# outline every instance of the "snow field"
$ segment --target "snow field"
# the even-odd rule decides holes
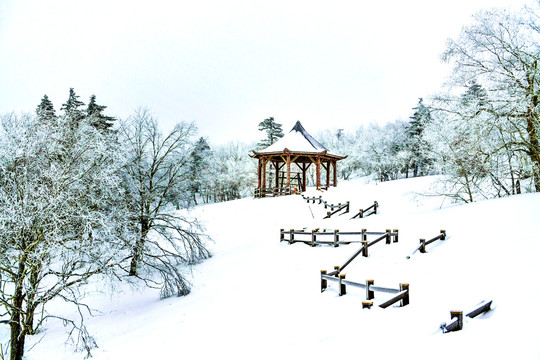
[[[529,194],[459,206],[449,204],[439,197],[421,197],[414,193],[428,191],[435,178],[427,177],[376,184],[366,183],[365,179],[341,183],[337,188],[321,193],[325,200],[339,202],[351,201],[351,213],[322,221],[325,211],[322,205],[305,203],[300,196],[259,199],[246,199],[198,207],[192,211],[204,222],[214,241],[210,246],[214,254],[212,258],[193,268],[193,292],[186,297],[158,300],[158,292],[149,290],[133,291],[127,285],[119,295],[95,294],[88,301],[103,314],[86,320],[89,330],[95,337],[99,347],[93,351],[94,359],[173,359],[177,358],[208,359],[225,358],[248,359],[270,359],[363,357],[384,358],[395,356],[420,359],[486,358],[540,359],[540,333],[537,329],[540,316],[537,303],[540,293],[537,281],[540,265],[537,256],[540,245],[536,229],[540,212],[540,194]],[[374,278],[375,285],[394,288],[401,282],[410,284],[410,305],[403,307],[361,309],[361,302],[365,300],[365,290],[349,287],[345,296],[339,297],[336,285],[332,282],[324,293],[320,293],[320,269],[332,270],[334,265],[341,265],[359,248],[360,244],[312,247],[299,243],[279,243],[279,229],[304,228],[381,231],[388,228],[400,230],[399,242],[387,246],[383,241],[369,248],[369,258],[359,256],[344,271],[349,280],[359,282]],[[63,345],[64,336],[61,326],[51,325],[47,330],[46,337],[27,354],[28,359],[80,359],[84,354],[72,352],[72,347]],[[474,319],[465,319],[464,330],[443,335],[439,329],[440,322],[450,322],[449,310],[469,310],[482,300],[493,300],[493,310]],[[439,234],[440,228],[447,231],[447,239],[428,245],[426,254],[417,253],[406,259],[418,245],[418,238],[429,239]],[[349,220],[359,208],[371,205],[375,199],[380,205],[379,214],[362,219]],[[375,292],[375,306],[392,296]]]

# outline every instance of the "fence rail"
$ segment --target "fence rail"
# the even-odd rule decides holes
[[[368,216],[371,215],[377,214],[377,212],[378,206],[379,206],[377,201],[374,201],[374,204],[369,207],[365,209],[360,209],[358,213],[351,218],[352,219],[359,218],[363,218]]]
[[[400,306],[405,306],[409,304],[409,284],[399,284],[399,289],[387,288],[374,285],[374,280],[368,280],[364,283],[361,283],[347,280],[345,274],[335,274],[335,271],[330,274],[327,274],[326,270],[321,270],[321,292],[324,292],[328,287],[328,282],[333,282],[338,284],[339,296],[347,295],[347,286],[356,287],[365,290],[366,300],[373,300],[375,297],[375,292],[381,292],[395,295],[392,298],[388,299],[378,306],[382,308],[386,308],[400,301]],[[373,303],[363,303],[363,307],[371,307]]]
[[[438,240],[445,240],[447,236],[447,235],[445,230],[440,230],[440,234],[431,239],[426,241],[425,239],[420,239],[420,243],[419,247],[414,250],[411,255],[407,256],[407,260],[408,259],[418,251],[420,251],[420,253],[426,253],[426,246]]]
[[[291,186],[287,186],[285,187],[277,187],[255,188],[254,191],[254,197],[256,198],[260,198],[268,196],[277,196],[290,195],[296,193],[296,189]]]
[[[312,246],[323,245],[332,245],[337,248],[340,245],[347,245],[353,243],[360,243],[367,242],[367,236],[379,236],[378,238],[368,243],[367,247],[371,246],[385,238],[387,244],[398,242],[399,231],[396,229],[392,230],[388,229],[384,232],[369,232],[365,229],[359,232],[334,230],[328,231],[326,229],[321,232],[317,229],[306,231],[305,229],[299,230],[292,229],[288,230],[280,229],[280,242],[287,241],[290,245],[299,242]],[[327,238],[331,237],[331,240],[320,240],[325,237]],[[350,239],[350,237],[360,237],[357,239]],[[367,248],[365,251],[367,257]],[[342,238],[347,237],[347,239]]]
[[[330,208],[334,211],[331,211],[327,212],[327,216],[324,217],[324,219],[329,218],[339,212],[343,210],[345,210],[341,215],[347,213],[349,213],[349,206],[350,204],[348,200],[345,204],[341,204],[341,203],[336,206],[331,205],[333,206]],[[334,210],[332,209],[336,208],[336,210]]]
[[[307,197],[302,195],[304,200],[309,204],[311,201],[314,205],[317,201],[319,204],[323,204],[325,209],[330,209],[327,214],[324,218],[329,218],[334,215],[343,210],[346,210],[339,215],[342,215],[346,213],[349,213],[350,209],[350,202],[348,201],[345,203],[332,204],[322,199],[322,196],[314,197]],[[376,214],[377,202],[370,207],[366,211],[374,208]]]
[[[463,311],[450,311],[451,322],[447,324],[445,323],[441,324],[440,328],[442,329],[443,333],[462,330],[463,326]],[[483,301],[471,311],[465,315],[470,318],[474,318],[479,315],[488,311],[492,309],[491,308],[492,300],[488,301]]]

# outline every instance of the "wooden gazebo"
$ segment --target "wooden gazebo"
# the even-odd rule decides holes
[[[258,184],[255,193],[255,197],[263,197],[267,195],[279,195],[290,194],[296,191],[306,191],[306,178],[307,172],[311,165],[315,164],[316,184],[317,189],[333,186],[337,186],[337,162],[348,157],[330,154],[325,148],[306,131],[298,120],[291,131],[271,146],[259,151],[253,151],[251,158],[258,158]],[[269,171],[274,171],[274,186],[266,185],[268,164],[272,165]],[[321,168],[326,173],[324,186],[321,181]],[[299,171],[291,171],[291,164],[295,164]]]

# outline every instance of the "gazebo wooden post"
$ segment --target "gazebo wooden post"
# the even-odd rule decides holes
[[[266,161],[267,163],[266,157],[262,157],[262,166],[261,170],[262,182],[262,188],[266,188]]]
[[[333,160],[333,169],[334,185],[332,186],[336,187],[337,185],[337,160]]]
[[[291,183],[290,181],[291,169],[291,157],[290,153],[287,153],[287,178],[286,187],[289,188]]]
[[[306,179],[307,175],[306,173],[309,166],[308,166],[304,163],[302,163],[302,191],[305,192],[307,187],[306,185],[307,185]]]
[[[321,173],[320,168],[321,163],[321,159],[319,155],[317,155],[316,160],[316,187],[319,191],[321,184],[320,177]]]
[[[330,186],[330,170],[331,162],[329,161],[327,161],[326,172],[326,187],[329,188]]]
[[[275,187],[278,188],[279,188],[279,164],[278,162],[274,162],[275,170]]]
[[[261,164],[262,162],[260,156],[258,159],[258,183],[257,188],[260,189],[261,189]]]

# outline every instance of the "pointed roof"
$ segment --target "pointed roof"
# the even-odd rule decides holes
[[[327,153],[327,149],[322,145],[308,133],[299,121],[297,121],[294,127],[285,135],[275,143],[266,148],[259,151],[253,151],[256,157],[257,155],[264,155],[281,154],[287,152],[298,154],[323,154],[332,157],[344,158],[336,155],[331,155]]]

